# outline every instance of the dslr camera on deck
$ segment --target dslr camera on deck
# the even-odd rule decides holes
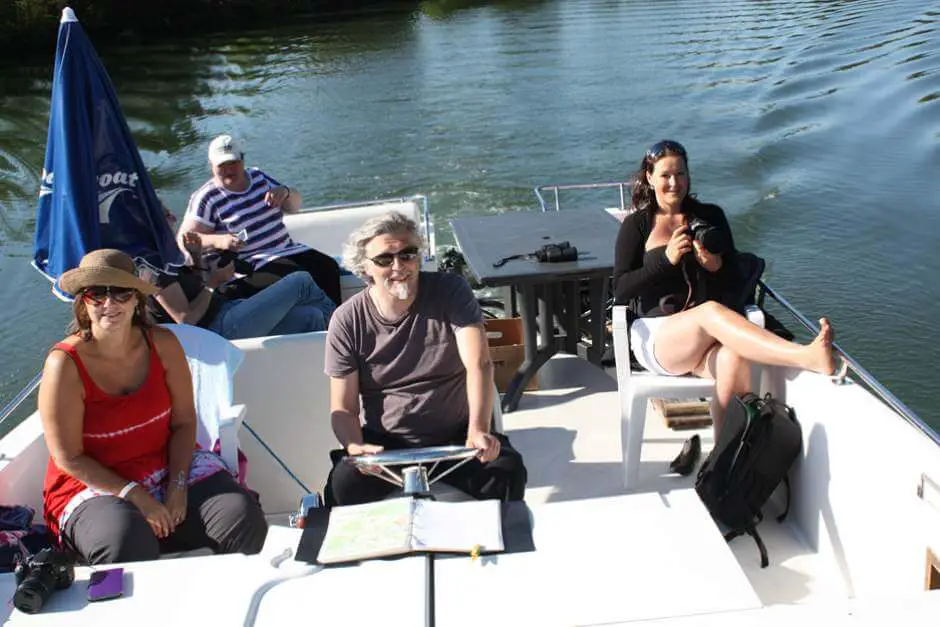
[[[74,581],[74,567],[68,556],[51,548],[47,548],[17,562],[14,573],[17,585],[13,599],[13,604],[19,611],[31,614],[39,612],[54,591],[68,588]]]
[[[219,268],[225,267],[234,262],[234,271],[239,274],[249,276],[253,273],[253,266],[248,262],[238,258],[237,252],[226,249],[220,251],[217,264]]]
[[[728,239],[722,231],[699,218],[692,218],[688,224],[688,230],[690,235],[694,240],[699,242],[708,252],[715,254],[722,254],[728,251],[729,245]]]
[[[541,247],[535,252],[535,256],[538,262],[545,263],[555,263],[577,261],[578,257],[578,252],[576,247],[570,245],[568,241],[547,244]]]

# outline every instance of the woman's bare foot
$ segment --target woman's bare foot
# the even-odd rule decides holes
[[[832,346],[834,332],[827,318],[822,318],[819,320],[820,326],[820,331],[814,339],[807,347],[808,358],[807,360],[806,369],[822,374],[829,375],[833,374],[835,369],[835,365],[833,357]]]

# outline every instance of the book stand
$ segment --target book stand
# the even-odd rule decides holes
[[[430,490],[431,485],[475,457],[479,452],[477,448],[452,445],[399,450],[347,458],[363,472],[379,477],[402,488],[404,496],[419,498],[435,499]],[[426,588],[425,627],[435,627],[435,616],[434,597],[435,591],[434,554],[429,552],[425,554]],[[452,466],[429,479],[440,463],[446,461],[456,461]],[[429,471],[424,465],[433,464]],[[394,471],[401,468],[400,475]]]

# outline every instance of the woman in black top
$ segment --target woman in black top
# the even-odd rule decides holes
[[[635,177],[632,203],[635,211],[624,219],[617,238],[613,279],[616,302],[631,305],[637,319],[631,324],[630,341],[635,357],[647,370],[666,375],[692,374],[716,380],[716,394],[711,406],[716,441],[726,407],[733,396],[751,391],[750,362],[797,367],[828,375],[833,372],[832,329],[826,318],[820,320],[821,333],[807,346],[789,342],[760,327],[715,300],[719,292],[733,286],[737,278],[728,259],[735,249],[729,225],[720,206],[701,203],[689,195],[690,183],[686,150],[677,142],[664,140],[649,148]]]

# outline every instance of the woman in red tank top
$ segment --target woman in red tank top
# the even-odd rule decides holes
[[[86,254],[78,268],[62,275],[59,287],[75,296],[72,334],[54,346],[45,363],[39,397],[39,408],[50,456],[44,488],[45,519],[57,536],[91,563],[156,559],[161,551],[194,548],[207,545],[221,551],[258,552],[267,529],[258,502],[234,481],[219,456],[195,448],[196,416],[190,372],[182,348],[172,332],[150,326],[145,299],[156,289],[137,278],[134,261],[118,250],[101,250]]]

